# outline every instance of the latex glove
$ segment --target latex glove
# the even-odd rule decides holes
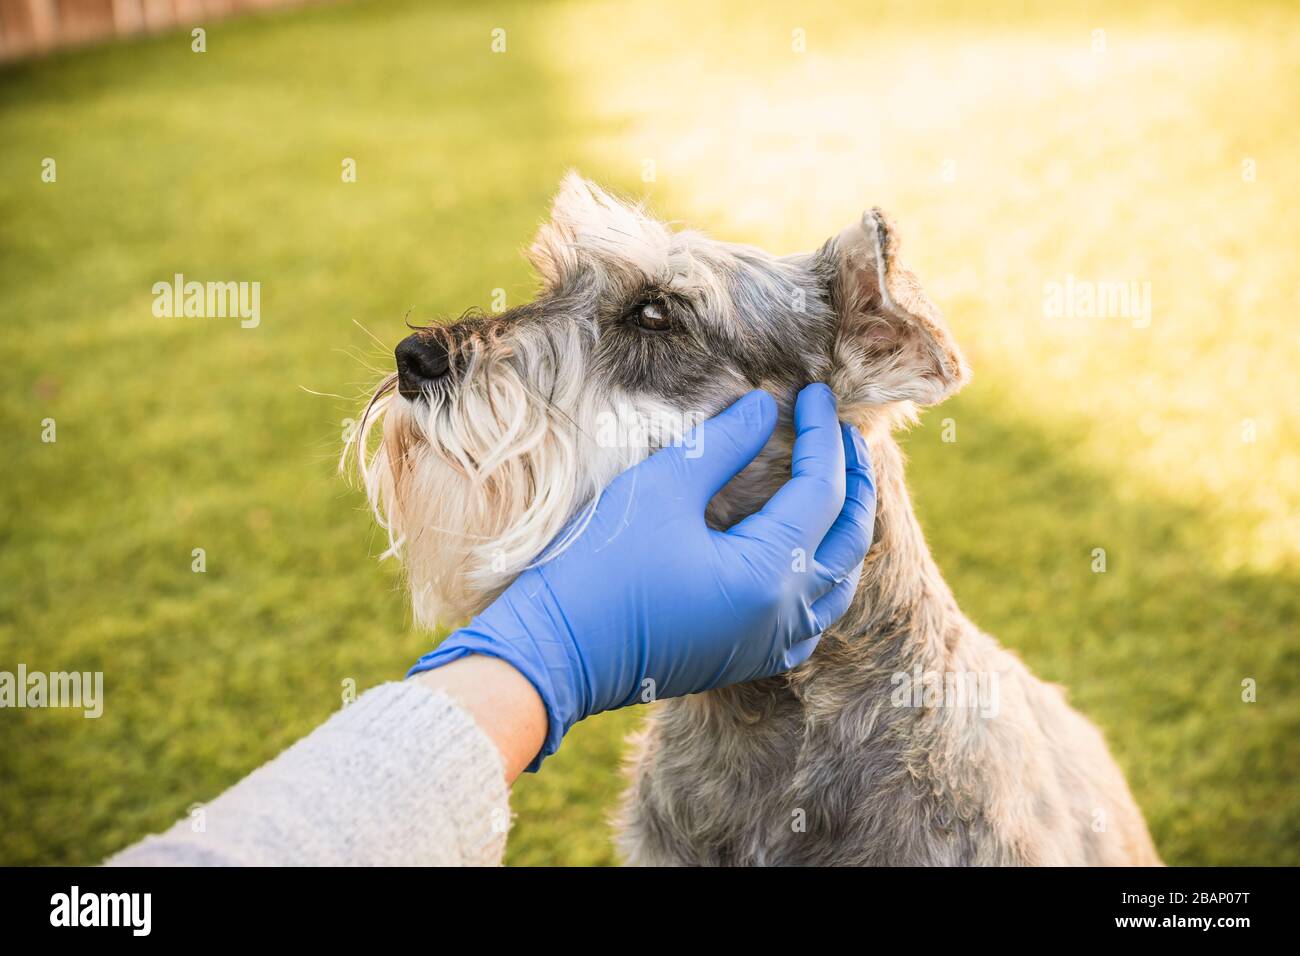
[[[777,674],[804,662],[814,649],[820,634],[845,612],[854,593],[873,530],[876,495],[865,443],[855,430],[838,422],[834,397],[826,386],[814,383],[801,391],[796,402],[792,477],[761,510],[723,532],[708,528],[703,517],[709,500],[756,456],[774,431],[778,412],[770,394],[754,390],[705,423],[690,441],[661,450],[619,476],[605,490],[585,531],[559,556],[523,572],[494,603],[412,667],[411,675],[476,652],[511,662],[534,686],[545,704],[549,727],[543,747],[528,769],[535,770],[574,723],[593,714],[635,703],[684,695]]]

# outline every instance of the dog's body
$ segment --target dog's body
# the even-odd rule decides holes
[[[855,600],[806,664],[786,676],[662,703],[638,736],[620,822],[619,846],[628,862],[657,865],[1110,865],[1159,863],[1144,822],[1097,729],[1067,705],[1060,690],[1037,679],[1013,656],[963,617],[927,550],[902,481],[902,456],[891,438],[879,435],[870,444],[880,492],[876,534]],[[917,691],[915,675],[988,676],[997,701],[943,699],[935,683]],[[911,683],[900,695],[901,674]]]
[[[476,318],[418,333],[399,348],[399,370],[373,399],[358,444],[383,412],[384,440],[363,467],[372,499],[410,573],[417,618],[426,621],[452,620],[487,604],[529,560],[545,560],[565,546],[544,547],[582,512],[617,473],[655,449],[672,414],[712,414],[752,387],[766,388],[788,412],[795,391],[810,380],[828,381],[842,412],[868,439],[880,491],[875,536],[853,604],[807,662],[786,675],[660,704],[640,737],[620,821],[619,845],[629,862],[655,864],[1158,864],[1145,824],[1097,730],[961,614],[926,548],[907,495],[892,428],[959,388],[969,374],[949,332],[897,255],[897,242],[885,218],[873,211],[814,253],[783,258],[668,228],[571,176],[531,251],[545,284],[539,300],[499,317]],[[725,528],[760,507],[790,475],[790,430],[783,426],[757,460],[712,500],[708,518]],[[601,421],[629,407],[645,425],[633,440],[601,441]],[[946,692],[974,686],[976,700]]]

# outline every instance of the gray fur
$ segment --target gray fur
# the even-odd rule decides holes
[[[1106,865],[1159,863],[1143,820],[1097,729],[1067,705],[1061,691],[1038,680],[1014,657],[963,617],[924,544],[902,480],[902,456],[892,439],[878,435],[870,444],[880,492],[875,537],[854,602],[807,663],[789,675],[662,703],[634,740],[630,785],[620,811],[618,844],[628,863],[657,865]],[[891,676],[918,668],[930,672],[998,672],[1001,710],[993,720],[965,707],[894,707]],[[763,470],[772,489],[783,479],[788,443]],[[745,492],[762,498],[761,483]]]

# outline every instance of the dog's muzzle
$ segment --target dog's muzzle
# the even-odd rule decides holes
[[[418,333],[403,339],[395,349],[396,366],[398,375],[398,391],[405,398],[415,400],[448,374],[450,363],[446,345],[434,337],[424,337]]]

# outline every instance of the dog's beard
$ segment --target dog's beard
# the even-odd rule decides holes
[[[632,406],[626,397],[595,386],[575,360],[564,370],[556,357],[567,352],[550,344],[529,356],[526,342],[514,342],[504,357],[472,354],[454,382],[416,403],[397,395],[395,377],[383,383],[351,439],[369,501],[389,540],[389,550],[404,562],[417,622],[431,627],[451,626],[487,606],[523,569],[561,554],[585,529],[602,489],[621,471],[644,458],[661,439],[654,429],[609,440],[608,422]],[[642,401],[635,413],[652,419],[665,413],[662,405]],[[382,437],[367,457],[372,432],[382,421]]]

